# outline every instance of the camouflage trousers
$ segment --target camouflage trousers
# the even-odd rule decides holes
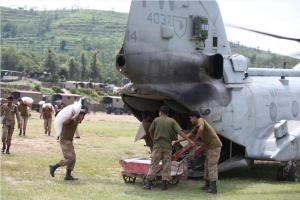
[[[157,149],[153,149],[152,153],[151,164],[146,178],[149,182],[150,181],[154,180],[157,175],[159,175],[160,170],[162,169],[161,176],[162,176],[162,180],[170,181],[171,179],[171,150]],[[159,164],[162,159],[162,166],[159,165]]]
[[[24,116],[20,116],[20,129],[22,132],[26,132],[27,125],[28,119],[28,117]]]
[[[48,131],[49,135],[51,132],[51,128],[52,118],[47,118],[49,119],[44,119],[44,128],[46,134]]]
[[[204,179],[206,180],[213,181],[217,181],[218,179],[218,164],[220,156],[221,148],[222,147],[217,147],[219,148],[209,149],[207,150],[206,154],[206,158],[204,166]]]
[[[183,173],[181,177],[182,180],[187,180],[188,178],[189,173],[188,170],[189,161],[195,160],[195,156],[196,152],[200,145],[196,143],[196,145],[195,146],[191,146],[189,150],[189,153],[185,159],[183,159]]]
[[[14,124],[10,125],[3,124],[2,131],[2,143],[5,144],[9,145],[10,147],[12,137],[14,130]]]
[[[66,169],[73,170],[75,165],[76,159],[76,155],[74,149],[73,142],[69,140],[60,139],[60,144],[62,151],[64,159],[59,162],[59,165],[62,166],[66,166]]]

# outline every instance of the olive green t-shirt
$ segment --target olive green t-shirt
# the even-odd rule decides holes
[[[74,119],[68,124],[63,124],[61,135],[61,139],[68,140],[72,141],[76,130],[79,122],[77,121],[79,120]]]
[[[176,140],[177,138],[178,133],[182,130],[178,123],[173,119],[169,117],[165,116],[161,116],[156,118],[155,118],[150,127],[149,132],[154,134],[153,141],[153,149],[160,149],[171,150],[172,148],[172,140]]]
[[[201,138],[204,144],[204,148],[207,149],[211,149],[215,148],[222,147],[222,144],[220,140],[215,131],[205,119],[201,118],[199,118],[197,122],[197,125],[193,128],[192,132],[195,136],[197,134],[198,128],[202,125],[204,128],[203,133]]]

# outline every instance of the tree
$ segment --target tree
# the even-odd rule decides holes
[[[10,22],[8,22],[4,24],[2,28],[2,37],[6,38],[7,37],[15,37],[17,34],[17,26],[14,24]]]
[[[1,52],[1,66],[3,69],[12,70],[16,70],[18,62],[18,59],[16,49],[12,47],[8,48],[4,48]]]
[[[69,61],[69,78],[72,80],[79,80],[80,75],[79,72],[78,68],[78,64],[74,58],[71,58]]]
[[[86,60],[84,52],[81,53],[80,62],[81,75],[81,79],[82,81],[86,80],[87,76],[87,70],[86,66],[87,64],[87,60]]]
[[[99,62],[97,58],[97,56],[98,52],[94,52],[92,56],[91,67],[91,77],[92,81],[97,82],[97,81],[101,82],[102,80],[102,78],[100,74],[100,67],[98,63]]]
[[[69,74],[67,73],[69,73],[68,66],[65,62],[63,65],[62,63],[59,67],[58,74],[60,78],[60,80],[67,80],[69,78]]]
[[[55,82],[58,81],[57,71],[56,56],[53,51],[49,48],[48,48],[45,61],[44,64],[44,68],[45,66],[46,71],[50,73],[50,82],[51,80]]]

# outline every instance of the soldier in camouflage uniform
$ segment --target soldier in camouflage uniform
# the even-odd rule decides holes
[[[54,165],[49,165],[50,173],[51,176],[54,177],[55,170],[59,167],[66,166],[66,175],[64,179],[65,180],[77,180],[77,178],[74,178],[71,174],[74,168],[76,160],[76,155],[74,149],[73,142],[73,138],[76,130],[79,123],[81,123],[84,118],[86,111],[85,110],[81,110],[78,116],[74,119],[72,119],[75,113],[67,120],[63,123],[63,125],[60,137],[60,144],[64,158],[63,160],[62,160],[58,163]]]
[[[19,101],[18,109],[20,113],[20,129],[19,136],[21,136],[23,132],[23,137],[24,136],[25,136],[27,124],[29,116],[28,107],[22,100],[21,98],[17,100]]]
[[[161,168],[160,169],[159,163],[162,159],[162,179],[163,183],[162,190],[168,189],[167,185],[171,178],[171,160],[172,144],[172,140],[177,140],[177,134],[179,134],[193,144],[193,143],[188,137],[187,139],[185,135],[178,123],[172,118],[168,117],[169,109],[165,106],[161,106],[159,110],[159,117],[155,118],[150,127],[149,131],[153,141],[153,150],[151,159],[151,163],[146,179],[143,189],[152,189],[152,182],[155,178]]]
[[[50,136],[51,132],[52,114],[54,113],[54,108],[52,107],[44,107],[43,109],[42,107],[40,118],[44,117],[43,118],[44,122],[44,126],[45,134],[49,134],[47,135]]]
[[[1,105],[1,115],[3,118],[2,122],[3,126],[2,131],[2,142],[3,144],[1,152],[3,153],[6,152],[6,154],[10,154],[10,150],[12,135],[14,131],[15,121],[15,116],[17,119],[18,123],[18,127],[20,127],[20,119],[19,112],[17,106],[13,104],[13,97],[11,96],[10,95],[7,99],[7,104],[5,104]]]
[[[217,185],[216,183],[218,179],[218,163],[219,161],[222,144],[217,134],[214,129],[210,126],[206,120],[200,117],[200,115],[198,111],[192,111],[190,115],[190,120],[195,126],[192,132],[195,134],[195,139],[201,138],[202,142],[203,142],[203,146],[206,152],[206,158],[204,166],[204,175],[205,185],[201,189],[209,193],[213,193],[216,194],[217,192]]]

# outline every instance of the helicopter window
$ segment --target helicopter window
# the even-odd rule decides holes
[[[208,19],[204,17],[197,16],[193,18],[193,26],[192,35],[193,39],[197,40],[202,41],[206,40],[208,37],[208,27],[209,29],[208,23]]]
[[[217,37],[213,37],[213,47],[217,47],[218,45],[218,38]]]

